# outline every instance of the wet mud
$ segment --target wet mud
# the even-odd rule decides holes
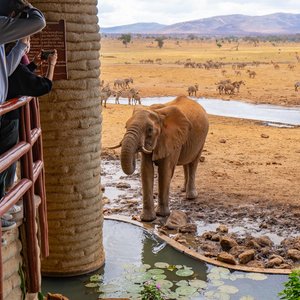
[[[170,189],[170,210],[184,212],[187,216],[189,226],[182,230],[178,228],[170,231],[165,225],[168,218],[158,218],[152,222],[154,227],[189,247],[207,256],[222,260],[218,257],[220,253],[225,252],[231,255],[232,261],[229,263],[238,264],[242,262],[252,267],[256,267],[289,269],[300,265],[300,260],[298,256],[300,252],[300,209],[298,205],[275,203],[271,201],[243,201],[242,205],[234,200],[232,202],[229,195],[217,195],[212,190],[204,194],[200,194],[198,198],[191,200],[185,199],[185,193],[180,191],[181,186],[174,184]],[[142,208],[142,197],[139,166],[133,175],[127,176],[122,172],[118,155],[106,151],[102,156],[102,183],[104,190],[103,201],[105,215],[119,214],[129,216],[138,221]],[[252,258],[243,259],[243,253],[254,249],[254,254]],[[157,199],[157,188],[155,185],[154,190],[155,202]],[[219,230],[220,225],[226,228],[223,232]],[[232,244],[226,245],[228,239],[233,240]]]

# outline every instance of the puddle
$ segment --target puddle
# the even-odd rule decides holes
[[[300,125],[300,107],[287,107],[263,104],[254,104],[238,101],[232,100],[228,101],[219,99],[193,98],[204,107],[208,114],[220,116],[246,119],[262,121],[266,122],[270,122],[269,126],[283,126],[279,124],[298,126],[296,125]],[[142,99],[142,105],[148,106],[157,103],[165,103],[171,101],[176,97],[147,97]],[[120,104],[128,104],[128,99],[120,99]],[[114,99],[109,99],[107,103],[114,103]]]
[[[106,258],[104,267],[94,274],[100,275],[95,277],[97,288],[88,288],[84,286],[89,282],[92,274],[68,278],[42,278],[42,289],[43,293],[52,292],[61,293],[73,300],[95,300],[99,297],[115,297],[128,296],[132,299],[138,299],[138,294],[145,280],[170,286],[168,293],[175,292],[180,293],[178,289],[180,284],[189,285],[182,293],[187,293],[188,289],[192,290],[192,295],[188,294],[184,297],[179,296],[172,299],[229,299],[233,300],[244,299],[280,299],[277,295],[283,288],[283,284],[287,279],[287,275],[271,275],[247,273],[220,268],[198,261],[175,250],[153,235],[134,225],[110,220],[104,220],[104,245]],[[178,266],[172,270],[155,265],[157,261]],[[188,276],[184,277],[177,275],[178,269],[185,269],[192,270]],[[156,279],[158,273],[167,277],[163,280]],[[158,271],[146,271],[150,269],[161,269]],[[196,291],[190,288],[194,285],[197,286]],[[100,294],[99,289],[105,293]],[[178,282],[182,280],[186,282]]]

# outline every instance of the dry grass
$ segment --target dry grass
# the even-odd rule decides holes
[[[222,79],[243,80],[247,83],[242,88],[238,95],[227,96],[221,95],[222,98],[231,99],[239,99],[250,102],[267,103],[286,105],[300,105],[300,92],[295,92],[294,83],[300,80],[300,63],[296,61],[295,53],[299,48],[299,44],[291,43],[278,44],[274,47],[269,43],[264,43],[256,47],[248,43],[240,43],[238,51],[232,50],[233,44],[225,44],[220,50],[214,42],[188,41],[180,40],[178,46],[175,40],[166,40],[163,48],[159,49],[153,39],[135,39],[127,48],[117,39],[102,38],[101,58],[102,68],[101,78],[108,82],[112,83],[114,79],[131,76],[134,80],[134,86],[138,88],[142,96],[174,96],[180,94],[187,94],[187,87],[198,82],[200,88],[198,97],[220,98],[216,88],[215,83]],[[214,69],[208,70],[187,68],[174,63],[178,61],[185,62],[187,58],[204,64],[207,60],[220,61],[228,64],[221,69]],[[261,62],[260,66],[247,66],[240,76],[235,76],[231,64],[241,62],[252,62],[255,61]],[[258,75],[251,80],[246,72],[247,68],[255,71]],[[155,64],[143,64],[139,61],[152,58]],[[280,70],[274,70],[271,60],[279,64]],[[296,65],[294,70],[288,69],[288,64]],[[158,58],[162,60],[161,64],[155,63]],[[222,75],[222,70],[226,70],[226,76]]]

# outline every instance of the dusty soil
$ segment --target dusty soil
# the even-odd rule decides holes
[[[186,200],[180,190],[183,183],[183,175],[182,168],[178,167],[172,180],[170,206],[172,210],[179,209],[185,211],[192,221],[199,221],[237,226],[247,223],[257,224],[257,228],[274,232],[287,238],[291,233],[300,233],[300,171],[300,128],[276,128],[264,126],[261,122],[219,117],[209,116],[210,128],[203,155],[205,161],[200,163],[197,172],[197,185],[200,197],[192,201]],[[241,46],[239,51],[212,49],[213,45],[195,45],[191,42],[183,49],[176,49],[175,44],[166,44],[163,49],[157,49],[148,41],[135,42],[128,48],[123,48],[119,40],[107,41],[102,41],[102,79],[109,83],[118,78],[124,78],[130,76],[134,78],[134,86],[140,89],[142,96],[162,96],[184,94],[188,86],[196,82],[200,84],[199,96],[212,97],[221,97],[216,93],[214,83],[220,79],[225,79],[220,70],[186,69],[172,62],[189,56],[196,60],[221,57],[225,57],[225,61],[242,61],[263,60],[268,63],[272,59],[280,63],[280,70],[274,70],[273,65],[263,64],[255,69],[258,75],[256,79],[248,79],[242,70],[242,79],[246,81],[246,87],[237,95],[229,96],[233,99],[241,99],[252,102],[260,102],[285,105],[299,105],[300,92],[294,92],[293,82],[300,78],[300,64],[296,65],[295,71],[287,70],[287,62],[295,63],[294,56],[296,45],[279,45],[280,49],[267,45],[259,49],[247,45]],[[133,107],[125,105],[109,105],[102,110],[103,120],[102,145],[103,151],[103,159],[118,159],[119,150],[107,150],[107,147],[118,144],[123,137],[126,120],[132,115]],[[137,216],[141,210],[141,204],[134,201],[126,202],[113,209],[105,208],[106,214],[117,213]],[[147,65],[138,63],[141,58],[142,59],[162,57],[162,65]],[[233,73],[231,67],[227,66],[228,73]],[[202,49],[198,57],[196,51]]]
[[[133,87],[139,90],[142,97],[159,96],[176,96],[180,94],[187,94],[187,89],[190,85],[199,84],[198,97],[220,98],[215,83],[227,79],[245,81],[245,86],[241,86],[240,93],[233,95],[221,95],[225,99],[235,99],[255,103],[267,103],[294,106],[292,105],[300,105],[300,91],[295,91],[294,84],[300,80],[300,65],[296,58],[296,54],[299,49],[299,44],[291,43],[285,43],[273,45],[267,42],[255,47],[250,43],[240,42],[238,51],[232,50],[233,44],[224,44],[223,48],[217,49],[215,42],[191,41],[179,40],[179,47],[176,40],[166,40],[162,49],[156,48],[156,42],[150,39],[133,39],[132,43],[126,48],[122,45],[121,41],[116,39],[102,38],[101,47],[101,78],[112,87],[115,79],[133,77]],[[209,60],[216,62],[221,62],[225,64],[221,69],[185,68],[183,64],[188,59],[196,63],[204,63]],[[248,65],[240,71],[242,76],[236,76],[231,65],[244,62]],[[254,79],[249,78],[247,70],[253,70],[257,74]],[[154,60],[153,64],[140,62],[148,59]],[[275,69],[271,61],[279,65],[279,69]],[[261,63],[257,67],[252,65],[253,61]],[[293,69],[289,69],[289,65],[293,65]],[[162,59],[158,64],[156,59]],[[178,60],[182,64],[175,64]],[[227,71],[223,76],[222,71]]]

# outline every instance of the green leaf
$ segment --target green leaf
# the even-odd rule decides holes
[[[157,268],[168,268],[169,266],[169,264],[164,262],[157,262],[153,265]]]
[[[90,283],[85,284],[85,287],[89,288],[93,288],[101,286],[99,284],[99,283],[94,282],[90,282]]]
[[[189,284],[187,280],[181,280],[177,282],[176,285],[179,286],[188,286]]]
[[[226,285],[222,285],[224,286],[219,286],[218,289],[220,292],[228,294],[235,294],[239,291],[238,288],[237,288],[234,286]]]
[[[175,289],[176,293],[180,296],[191,296],[197,292],[197,288],[189,286],[182,286]]]
[[[246,273],[246,278],[259,281],[264,280],[266,280],[268,278],[265,274],[257,273],[248,273],[247,275]]]
[[[90,281],[93,282],[98,282],[102,280],[103,279],[102,275],[96,274],[94,276],[93,274],[90,278]]]
[[[190,269],[184,268],[185,269],[181,269],[176,271],[176,275],[182,277],[188,277],[193,275],[194,273],[194,271]]]
[[[196,279],[191,280],[189,281],[189,285],[198,289],[205,289],[207,287],[207,283],[205,281]]]

